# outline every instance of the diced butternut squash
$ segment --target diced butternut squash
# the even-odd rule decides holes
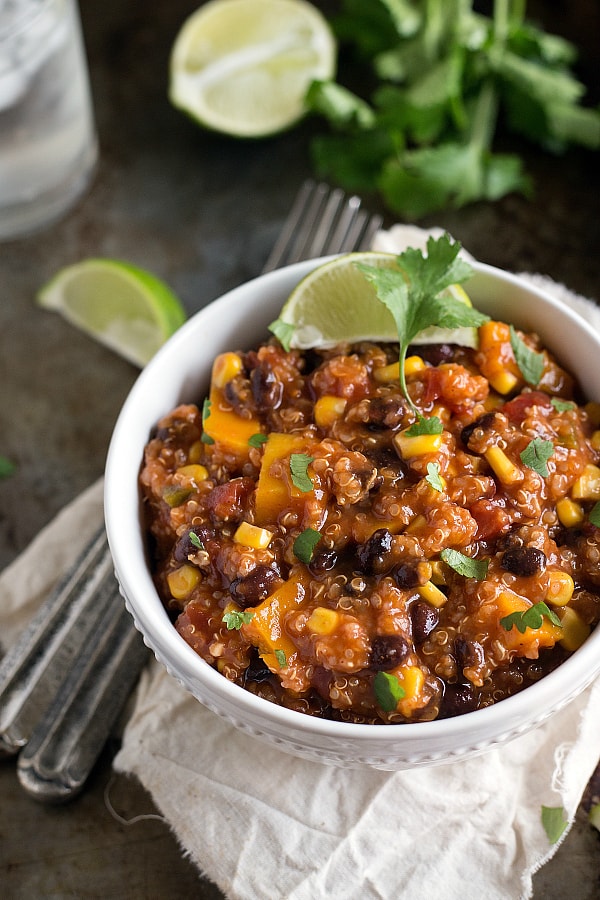
[[[532,658],[537,658],[540,649],[553,647],[563,636],[563,629],[553,624],[547,617],[543,617],[542,624],[539,628],[533,628],[527,627],[522,634],[515,625],[508,631],[500,624],[499,620],[516,612],[524,612],[533,605],[520,596],[509,591],[503,591],[497,599],[498,627],[500,639],[506,648],[517,656]]]
[[[347,399],[333,395],[323,395],[316,400],[313,413],[315,423],[320,428],[328,428],[343,415],[347,405]]]
[[[261,431],[261,424],[258,420],[242,418],[226,403],[222,390],[212,385],[210,393],[210,410],[203,423],[204,432],[214,441],[219,443],[226,451],[236,455],[247,455],[249,451],[248,439]]]
[[[256,646],[260,655],[271,671],[278,673],[294,659],[297,653],[296,648],[284,629],[284,619],[287,613],[299,607],[305,602],[306,590],[302,579],[298,577],[287,581],[259,605],[252,610],[254,614],[249,622],[242,626],[243,635]]]
[[[427,701],[423,694],[423,689],[425,685],[425,675],[421,667],[404,664],[390,671],[389,675],[394,675],[398,680],[404,692],[404,696],[399,700],[396,709],[405,717],[410,717],[415,710],[423,707]]]
[[[292,453],[309,453],[309,445],[305,438],[299,435],[271,432],[266,443],[265,442],[255,500],[256,520],[258,524],[265,525],[276,522],[280,513],[287,508],[297,508],[302,505],[307,495],[294,487],[289,474],[289,460]]]

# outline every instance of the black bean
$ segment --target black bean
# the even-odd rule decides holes
[[[209,528],[203,525],[199,525],[186,530],[178,539],[173,548],[173,558],[176,562],[183,563],[187,561],[189,555],[193,555],[199,550],[198,541],[205,547],[207,541],[214,537],[214,532]],[[193,544],[190,535],[193,532],[198,540]]]
[[[408,348],[407,355],[417,354],[427,362],[434,366],[451,361],[454,357],[456,353],[456,345],[441,343],[442,344],[421,345],[417,345],[413,348]]]
[[[484,414],[461,430],[461,440],[465,446],[468,446],[470,438],[475,430],[480,428],[486,431],[492,428],[496,414],[493,412],[489,412]]]
[[[233,599],[243,608],[256,606],[272,593],[282,580],[278,570],[263,564],[259,564],[246,576],[235,579],[229,586],[229,591]]]
[[[367,424],[371,430],[377,430],[385,428],[392,428],[397,425],[402,419],[405,407],[404,401],[399,398],[393,397],[374,397],[369,400]]]
[[[253,651],[249,664],[244,673],[244,683],[251,682],[259,683],[269,681],[272,676],[272,673],[266,664],[256,651]]]
[[[424,583],[424,579],[419,572],[417,562],[412,562],[399,565],[392,570],[391,575],[400,589],[406,590],[414,588]]]
[[[408,641],[400,635],[378,635],[372,641],[371,650],[369,660],[369,668],[377,670],[388,670],[394,668],[402,663],[407,657],[410,651],[410,647]]]
[[[281,405],[283,394],[283,384],[277,380],[272,370],[264,366],[259,366],[251,372],[250,378],[253,396],[257,408],[261,410],[276,409]]]
[[[477,709],[478,703],[478,699],[472,684],[446,684],[444,695],[440,709],[439,718],[448,718],[463,714]]]
[[[332,549],[328,549],[320,552],[311,560],[308,567],[311,573],[316,576],[326,573],[334,569],[338,561],[338,555],[336,551]]]
[[[386,529],[382,528],[375,531],[366,542],[357,546],[356,553],[360,571],[366,574],[381,574],[387,567],[386,560],[389,556],[393,541],[393,535]]]
[[[501,565],[504,570],[518,576],[531,576],[536,575],[544,571],[547,560],[544,552],[534,547],[514,547],[505,551],[502,557]]]
[[[482,663],[484,660],[484,650],[481,644],[475,641],[468,641],[461,637],[457,637],[454,642],[454,654],[458,667],[461,671],[466,667],[472,667]]]
[[[416,600],[411,604],[410,611],[414,643],[419,644],[423,643],[439,623],[439,611],[424,600]]]

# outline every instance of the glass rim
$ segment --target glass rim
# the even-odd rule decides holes
[[[35,0],[35,2],[30,1],[25,7],[16,11],[15,16],[9,23],[4,25],[0,21],[0,41],[4,41],[18,35],[30,27],[48,8],[65,5],[66,0]]]

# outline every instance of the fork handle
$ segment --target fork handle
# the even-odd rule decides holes
[[[36,726],[27,744],[18,756],[17,771],[21,785],[34,799],[51,803],[63,802],[72,798],[82,789],[131,692],[149,653],[134,625],[115,584],[110,614],[95,637],[92,652],[83,652],[65,679],[52,704]]]

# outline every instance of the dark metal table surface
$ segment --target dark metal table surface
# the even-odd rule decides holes
[[[133,367],[54,316],[34,307],[35,290],[60,267],[92,255],[124,258],[148,268],[169,282],[191,314],[226,290],[259,273],[300,183],[311,173],[308,146],[314,122],[263,142],[238,142],[203,132],[169,106],[166,93],[169,50],[179,26],[197,4],[194,0],[80,0],[101,148],[100,163],[91,189],[72,212],[51,229],[29,238],[0,244],[1,299],[0,304],[0,453],[17,461],[17,472],[0,483],[0,567],[6,566],[62,507],[102,474],[110,433],[121,405],[138,372]],[[114,745],[107,747],[85,793],[70,805],[58,808],[40,807],[21,793],[11,761],[0,764],[0,881],[4,897],[150,898],[221,897],[218,891],[190,867],[162,822],[152,819],[126,826],[111,816],[104,799]],[[419,224],[444,226],[479,259],[511,270],[543,272],[586,296],[600,299],[599,154],[572,151],[560,159],[521,147],[538,185],[533,201],[518,197],[435,216]],[[552,862],[535,877],[535,898],[600,898],[600,841],[581,813],[571,834]],[[547,28],[574,40],[581,49],[580,73],[600,101],[600,67],[597,49],[600,32],[600,10],[597,0],[530,2],[528,13],[541,19]],[[151,800],[140,787],[119,779],[109,784],[112,804],[125,819],[153,811]]]

